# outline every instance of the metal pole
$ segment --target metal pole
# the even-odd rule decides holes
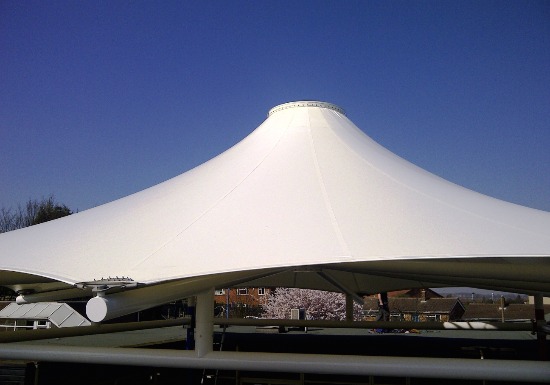
[[[495,331],[534,331],[531,323],[524,322],[520,323],[497,323],[475,322],[418,322],[398,321],[392,322],[360,321],[349,322],[341,321],[307,320],[299,320],[239,319],[235,318],[229,319],[216,318],[213,325],[227,326],[232,325],[239,326],[276,326],[299,327],[336,328],[371,329],[384,328],[430,330],[472,330]],[[37,340],[119,332],[124,331],[166,327],[188,325],[192,322],[190,317],[170,320],[133,322],[120,324],[95,324],[84,327],[70,327],[66,328],[34,330],[30,333],[24,330],[5,333],[0,333],[0,343]]]
[[[66,300],[72,298],[84,297],[92,295],[92,290],[85,290],[77,288],[71,288],[69,289],[65,289],[48,292],[41,293],[25,294],[21,294],[17,296],[16,301],[17,304],[21,304],[41,302],[49,302],[62,300]]]
[[[187,299],[188,307],[188,312],[191,316],[189,325],[186,329],[186,337],[185,344],[186,350],[195,350],[195,339],[196,317],[196,297],[192,296]]]
[[[215,325],[258,326],[277,326],[292,327],[339,328],[368,329],[384,328],[395,329],[439,330],[460,330],[507,331],[533,331],[533,326],[530,322],[514,323],[498,323],[476,322],[436,322],[388,321],[356,321],[352,322],[342,321],[320,320],[302,320],[280,319],[241,319],[233,318],[229,320],[221,318],[217,318],[214,322]]]
[[[229,312],[230,296],[230,288],[227,288],[226,297],[226,317],[228,320],[229,316]]]
[[[214,302],[214,289],[213,287],[202,292],[197,295],[196,320],[195,345],[195,349],[197,357],[201,357],[213,351]]]
[[[535,316],[537,331],[538,351],[540,360],[548,361],[548,354],[546,344],[546,333],[543,332],[542,328],[545,324],[544,311],[543,298],[542,294],[537,294],[534,296],[535,310]]]
[[[0,359],[45,361],[56,362],[177,368],[234,370],[299,373],[336,374],[346,375],[406,377],[422,378],[487,380],[525,383],[530,382],[547,383],[550,376],[550,365],[546,362],[517,360],[465,359],[409,357],[367,356],[345,355],[268,353],[256,352],[211,352],[200,358],[193,352],[167,349],[83,347],[21,344],[4,344],[0,349]]]
[[[132,322],[128,323],[106,324],[93,324],[90,326],[84,326],[60,328],[55,328],[34,330],[30,333],[24,330],[9,332],[4,332],[0,333],[0,343],[7,343],[25,341],[60,338],[88,335],[113,333],[126,331],[168,327],[185,325],[190,323],[190,318],[181,318],[178,319],[151,321]]]
[[[353,302],[353,298],[351,295],[347,294],[346,295],[346,321],[351,322],[354,320],[353,311],[354,304]]]

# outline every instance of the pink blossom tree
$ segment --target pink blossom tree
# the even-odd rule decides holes
[[[291,309],[305,309],[306,313],[308,319],[323,320],[345,320],[346,316],[346,303],[345,294],[325,291],[290,288],[278,288],[269,295],[266,305],[263,306],[264,310],[262,314],[263,318],[280,319],[290,319]],[[362,310],[361,305],[354,303],[354,320],[360,320],[362,317]]]

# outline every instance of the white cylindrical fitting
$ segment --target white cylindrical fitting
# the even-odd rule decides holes
[[[87,314],[89,319],[94,322],[99,322],[119,317],[166,303],[195,295],[215,287],[228,287],[240,282],[245,278],[250,281],[256,277],[262,277],[272,273],[272,271],[266,270],[255,276],[250,276],[250,272],[242,271],[227,273],[220,275],[214,275],[191,278],[187,280],[173,281],[157,284],[152,284],[129,290],[111,294],[106,292],[89,300],[86,309]]]
[[[165,285],[159,285],[121,292],[113,294],[99,295],[89,300],[86,306],[86,313],[89,319],[93,322],[100,322],[133,313],[181,298],[186,296],[185,291],[180,291],[176,289],[174,285],[169,284]]]
[[[92,298],[87,302],[86,309],[86,314],[89,320],[93,322],[100,322],[106,319],[108,313],[108,309],[107,302],[104,297],[97,296]]]

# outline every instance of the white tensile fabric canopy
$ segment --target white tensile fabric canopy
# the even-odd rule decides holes
[[[226,287],[230,285],[289,286],[336,290],[355,295],[419,286],[466,286],[527,293],[550,293],[550,213],[507,203],[458,186],[415,166],[378,145],[354,125],[337,105],[321,102],[293,102],[274,107],[264,122],[244,140],[220,155],[198,167],[163,183],[119,200],[57,220],[0,235],[0,283],[23,293],[20,302],[82,295],[82,290],[99,290],[104,302],[119,300],[116,313],[100,316],[106,318],[176,299],[208,287]]]

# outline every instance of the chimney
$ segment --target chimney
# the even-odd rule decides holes
[[[426,295],[426,291],[425,289],[421,289],[421,302],[426,302],[427,300]]]

